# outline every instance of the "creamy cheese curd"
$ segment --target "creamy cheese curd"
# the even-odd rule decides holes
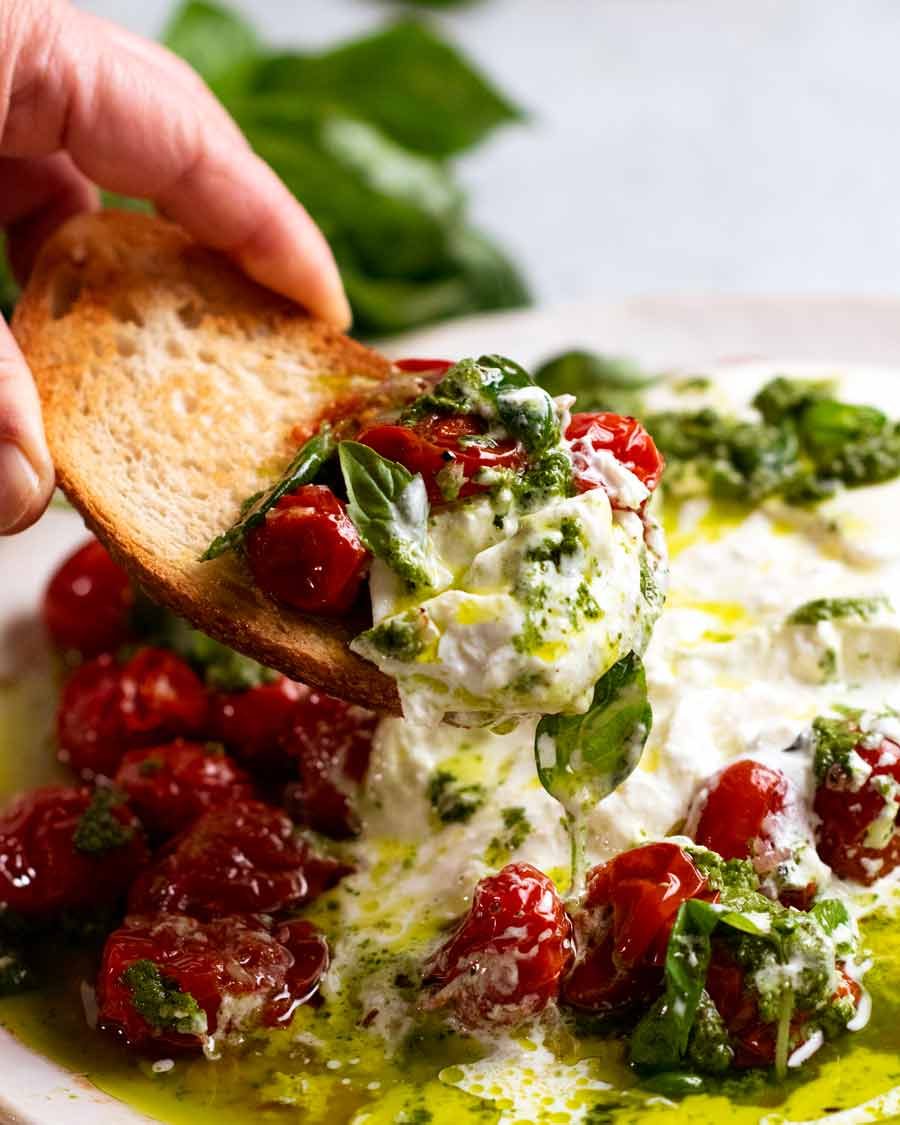
[[[591,863],[681,829],[692,802],[710,775],[736,757],[751,756],[781,769],[798,784],[800,800],[792,810],[800,839],[812,840],[810,750],[791,746],[813,717],[840,703],[875,711],[900,702],[900,618],[888,602],[867,620],[845,619],[798,626],[786,622],[792,610],[816,597],[885,595],[900,598],[900,535],[886,514],[900,508],[900,481],[845,493],[808,516],[772,503],[747,515],[698,498],[673,509],[653,500],[673,544],[669,598],[644,658],[655,722],[641,765],[619,790],[592,810],[588,818],[587,855]],[[529,861],[567,888],[570,852],[558,805],[536,781],[533,757],[534,720],[525,719],[509,733],[430,726],[388,718],[378,729],[358,850],[362,868],[334,892],[341,918],[325,997],[357,995],[389,1050],[411,1026],[415,1002],[401,998],[391,982],[404,965],[414,971],[465,909],[477,880],[512,859]],[[621,630],[626,651],[644,626],[626,608],[639,580],[642,536],[612,514],[602,489],[554,505],[502,535],[490,526],[487,502],[432,521],[439,552],[459,578],[424,606],[435,623],[435,651],[420,669],[422,681],[401,683],[411,715],[428,719],[449,704],[465,709],[469,690],[499,706],[508,706],[510,677],[546,665],[556,676],[577,676],[577,661],[561,651],[551,659],[516,652],[511,641],[525,613],[512,591],[527,545],[575,512],[597,565],[590,592],[603,602],[604,616],[577,639],[602,664]],[[561,1114],[553,1121],[578,1121],[581,1110],[565,1096],[586,1077],[530,1048],[516,1075],[523,1049],[500,1039],[494,1061],[443,1072],[444,1081],[505,1104],[504,1121],[527,1120],[536,1083]],[[441,824],[429,799],[429,780],[443,770],[481,797],[468,822]],[[690,402],[740,411],[773,370],[757,365],[732,373]],[[895,878],[865,889],[832,880],[810,846],[796,860],[862,913],[896,899]],[[900,415],[899,383],[873,385],[863,377],[839,388],[846,399],[875,402]],[[380,567],[372,580],[377,622],[403,605],[389,575]],[[650,392],[650,408],[686,405],[684,398],[664,386]],[[567,614],[551,615],[550,644],[567,636]],[[435,653],[450,672],[446,693],[433,682]],[[473,558],[460,574],[459,563],[471,549]],[[488,598],[490,623],[478,614]]]
[[[539,713],[586,711],[596,682],[613,664],[632,650],[644,650],[668,571],[661,539],[634,511],[613,510],[604,487],[569,497],[557,497],[530,514],[497,516],[497,503],[487,498],[472,499],[457,509],[437,509],[429,519],[431,544],[446,581],[426,600],[411,599],[402,580],[381,560],[373,561],[370,582],[374,626],[408,620],[411,613],[425,641],[423,650],[411,661],[388,656],[366,633],[350,646],[397,680],[405,717],[414,723],[437,723],[447,713],[463,723]],[[639,503],[647,497],[646,487],[627,469],[619,465],[613,484]]]

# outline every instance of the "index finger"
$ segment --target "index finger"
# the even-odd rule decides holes
[[[110,190],[152,200],[161,211],[188,229],[198,240],[231,256],[257,281],[298,301],[312,312],[343,328],[351,322],[349,308],[331,251],[315,223],[268,166],[254,155],[210,91],[161,48],[141,49],[113,26],[70,7],[54,6],[19,31],[10,112],[3,132],[3,151],[12,155],[41,156],[64,148],[87,178]]]

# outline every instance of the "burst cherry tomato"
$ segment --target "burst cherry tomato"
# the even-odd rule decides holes
[[[223,750],[220,744],[176,741],[158,746],[128,751],[122,759],[115,778],[117,786],[127,793],[131,804],[148,830],[158,836],[168,836],[185,828],[210,807],[232,800],[253,798],[253,787],[249,777]]]
[[[255,581],[264,592],[276,600],[307,613],[340,615],[348,610],[356,598],[369,561],[369,555],[342,503],[327,486],[307,485],[280,499],[262,524],[252,530],[246,540],[247,556]]]
[[[315,854],[307,842],[296,834],[293,823],[282,811],[258,801],[248,800],[225,803],[202,814],[188,829],[168,844],[158,861],[135,882],[128,900],[130,912],[150,914],[158,912],[186,913],[204,918],[221,914],[274,913],[307,902],[338,881],[350,869],[336,860]]]
[[[453,361],[437,359],[419,358],[406,358],[393,361],[394,365],[400,370],[410,373],[428,373],[433,372],[442,374],[454,365]]]
[[[563,983],[562,998],[572,1005],[604,1013],[639,1004],[658,991],[669,935],[680,905],[690,897],[714,898],[706,881],[687,853],[675,844],[662,842],[644,845],[621,854],[605,864],[597,866],[588,875],[586,894],[580,910],[573,915],[577,952],[574,967]]]
[[[581,493],[597,487],[603,482],[590,471],[591,452],[598,450],[609,450],[617,460],[633,473],[652,491],[659,483],[665,463],[651,436],[636,419],[608,412],[574,413],[566,432],[566,437],[571,444],[575,473],[575,486]]]
[[[485,434],[485,422],[477,416],[443,415],[433,414],[425,417],[410,427],[393,424],[377,424],[363,431],[356,440],[369,446],[385,457],[403,465],[413,474],[422,474],[430,502],[437,505],[486,490],[490,486],[478,483],[474,478],[482,469],[499,468],[520,469],[526,462],[526,453],[521,444],[510,439],[497,440],[487,444],[471,444],[463,440]],[[446,474],[449,484],[441,488],[442,473]]]
[[[134,589],[128,576],[98,541],[92,539],[72,554],[54,573],[44,595],[43,616],[45,626],[53,643],[63,650],[75,650],[85,656],[91,656],[117,648],[128,640],[131,634],[131,616],[135,598]]]
[[[73,671],[64,688],[57,717],[60,757],[86,778],[100,774],[113,776],[125,750],[180,736],[190,736],[202,733],[206,722],[208,705],[205,687],[186,663],[165,649],[142,648],[122,665],[106,653]]]
[[[572,957],[572,926],[551,880],[527,863],[509,864],[497,874],[483,879],[475,888],[471,909],[449,940],[431,957],[424,970],[424,981],[433,986],[425,1007],[433,1008],[452,1007],[456,1019],[468,1029],[487,1024],[510,1026],[542,1010],[558,993],[560,979]]]
[[[862,785],[854,789],[850,778],[836,768],[821,782],[816,791],[814,809],[820,821],[817,831],[817,848],[820,856],[839,876],[870,884],[900,865],[900,826],[892,799],[900,782],[900,745],[886,738],[878,746],[869,748],[859,744],[854,750],[872,770]]]
[[[295,759],[300,779],[289,787],[287,795],[288,808],[299,821],[322,833],[340,839],[354,834],[359,828],[352,801],[367,771],[377,717],[374,713],[307,687],[293,714],[293,720],[284,741],[285,751]]]
[[[286,774],[292,769],[293,759],[284,746],[284,739],[290,729],[297,702],[309,690],[306,686],[282,676],[272,682],[238,692],[216,693],[210,700],[210,732],[213,737],[223,742],[234,755],[251,770],[269,774]]]
[[[49,918],[63,910],[77,910],[112,904],[123,894],[148,857],[144,833],[127,804],[110,802],[107,808],[100,808],[90,789],[49,785],[19,797],[0,815],[0,907],[29,918]]]
[[[285,1026],[296,1008],[312,997],[329,962],[327,942],[309,922],[296,920],[269,928],[258,920],[227,916],[204,923],[182,915],[162,915],[155,918],[132,916],[106,940],[97,986],[100,1027],[133,1048],[146,1049],[157,1053],[199,1049],[210,1035],[232,1035],[263,1026]]]

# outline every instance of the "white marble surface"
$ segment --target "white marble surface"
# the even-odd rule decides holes
[[[586,296],[675,291],[885,293],[900,291],[900,153],[896,125],[900,98],[900,5],[896,0],[484,0],[438,19],[533,116],[530,123],[498,134],[463,164],[478,222],[502,238],[523,264],[540,301],[554,302]],[[323,45],[376,23],[401,6],[370,0],[244,0],[244,6],[272,41]],[[85,0],[85,7],[150,35],[159,31],[169,9],[169,0]]]

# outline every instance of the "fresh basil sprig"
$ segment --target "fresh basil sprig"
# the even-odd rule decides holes
[[[573,868],[573,887],[577,890],[583,873],[584,841],[584,819],[588,811],[618,788],[636,768],[652,726],[652,711],[648,700],[645,671],[639,654],[632,652],[612,666],[596,684],[590,708],[581,715],[546,715],[538,722],[535,735],[535,753],[539,778],[544,788],[561,803],[567,814],[572,842]]]
[[[318,432],[301,446],[281,476],[269,489],[258,492],[250,497],[243,503],[238,520],[225,532],[214,539],[201,557],[201,561],[208,561],[216,558],[228,551],[238,549],[251,529],[263,522],[267,514],[282,497],[313,481],[335,452],[338,444],[331,425],[325,423]]]
[[[342,441],[339,446],[339,459],[348,497],[347,511],[365,545],[414,589],[433,589],[441,577],[439,564],[432,554],[428,532],[429,503],[422,475],[413,475],[402,465],[383,457],[368,446],[352,441]]]

